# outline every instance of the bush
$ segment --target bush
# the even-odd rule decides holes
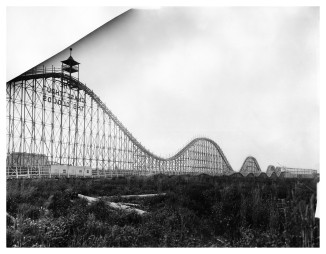
[[[312,180],[239,178],[200,176],[161,176],[147,177],[138,177],[107,179],[21,179],[7,181],[7,220],[7,247],[157,247],[233,247],[282,247],[287,246],[296,247],[319,247],[319,220],[314,217],[316,202],[316,181]],[[116,201],[122,200],[120,195],[128,194],[155,193],[158,189],[168,194],[146,199],[136,199],[130,202],[136,203],[149,213],[143,216],[109,208],[102,200],[89,205],[86,200],[76,199],[78,193],[93,196],[118,195]]]

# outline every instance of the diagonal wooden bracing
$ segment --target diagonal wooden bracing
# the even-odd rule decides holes
[[[250,156],[246,158],[240,170],[240,173],[245,174],[254,173],[252,174],[257,174],[261,173],[261,169],[257,161],[254,157]]]
[[[92,167],[98,176],[108,176],[118,172],[122,174],[149,174],[156,173],[173,174],[204,173],[214,175],[228,174],[233,171],[222,150],[214,141],[206,138],[197,138],[193,140],[172,157],[166,158],[155,155],[138,142],[92,90],[78,80],[69,75],[64,74],[60,69],[52,69],[33,70],[14,79],[7,83],[7,176],[30,174],[37,174],[33,171],[39,171],[40,166],[55,164]],[[46,175],[46,172],[38,172],[39,175]],[[31,169],[26,169],[27,163]],[[28,163],[23,160],[29,159]]]

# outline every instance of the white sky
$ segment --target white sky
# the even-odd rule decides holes
[[[247,155],[255,156],[264,172],[269,164],[319,169],[319,97],[318,93],[319,57],[319,8],[293,7],[197,8],[178,7],[153,10],[133,10],[124,14],[73,45],[73,57],[81,63],[80,80],[93,89],[121,121],[145,147],[157,154],[165,156],[175,153],[196,136],[207,136],[219,144],[234,170],[239,170]],[[60,61],[69,57],[69,49],[47,61],[46,65],[60,66]]]

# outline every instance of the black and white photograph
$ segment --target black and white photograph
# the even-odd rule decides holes
[[[4,183],[6,190],[6,231],[6,248],[27,248],[32,247],[55,248],[144,248],[247,248],[265,247],[272,248],[297,247],[320,248],[320,143],[321,137],[320,28],[321,8],[317,5],[288,6],[230,5],[218,6],[195,5],[183,6],[6,6],[6,54],[4,70],[7,83],[2,95],[3,146],[1,160],[6,168]]]

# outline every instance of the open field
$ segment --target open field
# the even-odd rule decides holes
[[[316,179],[285,179],[214,177],[206,175],[192,176],[173,176],[157,175],[149,177],[135,177],[104,179],[85,179],[81,178],[57,179],[25,179],[7,180],[7,247],[24,247],[263,247],[319,247],[319,220],[314,218],[316,199]],[[124,202],[147,212],[143,214],[111,208],[107,202]],[[90,203],[83,199],[78,198],[78,194],[90,197],[103,197],[97,201]],[[132,196],[122,197],[122,195],[153,194],[154,193],[167,193],[161,196],[137,197]]]

